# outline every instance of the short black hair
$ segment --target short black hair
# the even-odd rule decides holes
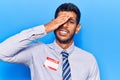
[[[56,10],[55,15],[55,19],[57,17],[59,12],[62,11],[72,11],[77,15],[77,19],[75,20],[77,20],[77,24],[79,24],[81,16],[81,13],[78,7],[72,3],[63,3],[65,4],[61,4]]]

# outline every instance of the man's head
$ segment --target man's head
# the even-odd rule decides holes
[[[56,9],[55,18],[56,18],[61,15],[69,15],[70,17],[67,22],[66,22],[63,24],[57,29],[55,31],[56,40],[60,43],[64,43],[65,44],[70,42],[73,41],[73,37],[76,32],[77,34],[80,29],[80,24],[79,23],[81,15],[81,14],[78,8],[78,7],[71,3],[65,3],[61,5]]]
[[[79,24],[81,16],[81,13],[78,7],[75,5],[71,3],[63,3],[65,4],[61,4],[56,10],[55,15],[55,19],[57,17],[59,12],[64,11],[70,11],[75,13],[77,17],[76,16],[77,24]]]

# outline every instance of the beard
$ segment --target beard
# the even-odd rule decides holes
[[[60,38],[57,34],[57,30],[59,29],[55,30],[54,32],[56,39],[57,40],[62,44],[66,44],[72,41],[73,41],[73,39],[75,32],[74,33],[70,35],[68,39],[64,39],[64,40]]]

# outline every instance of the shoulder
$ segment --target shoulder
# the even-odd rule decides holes
[[[89,61],[93,62],[96,62],[96,60],[93,54],[87,51],[82,49],[75,46],[74,54],[78,56],[79,56],[79,58],[83,59],[83,60],[91,62]]]
[[[29,47],[26,48],[26,50],[27,50],[31,53],[32,57],[36,58],[34,59],[38,58],[37,59],[41,56],[44,56],[46,54],[44,54],[46,50],[47,48],[48,50],[48,46],[44,43],[38,42],[37,42],[30,44]]]
[[[43,50],[46,46],[46,44],[39,42],[34,42],[36,43],[32,43],[28,45],[25,49],[27,50],[34,51],[41,50],[43,47]]]
[[[41,42],[36,42],[29,45],[29,47],[33,48],[31,49],[43,48],[47,45]]]

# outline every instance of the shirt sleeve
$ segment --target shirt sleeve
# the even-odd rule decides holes
[[[87,80],[100,80],[100,77],[98,65],[95,59],[95,57],[92,65],[91,63],[92,66],[90,70],[90,72],[89,76]]]
[[[30,49],[29,44],[33,41],[46,35],[45,29],[44,25],[40,25],[42,26],[36,26],[36,27],[25,30],[11,37],[4,41],[5,42],[0,43],[0,60],[6,61],[9,62],[20,63],[25,62],[31,58],[30,53],[31,53]]]

